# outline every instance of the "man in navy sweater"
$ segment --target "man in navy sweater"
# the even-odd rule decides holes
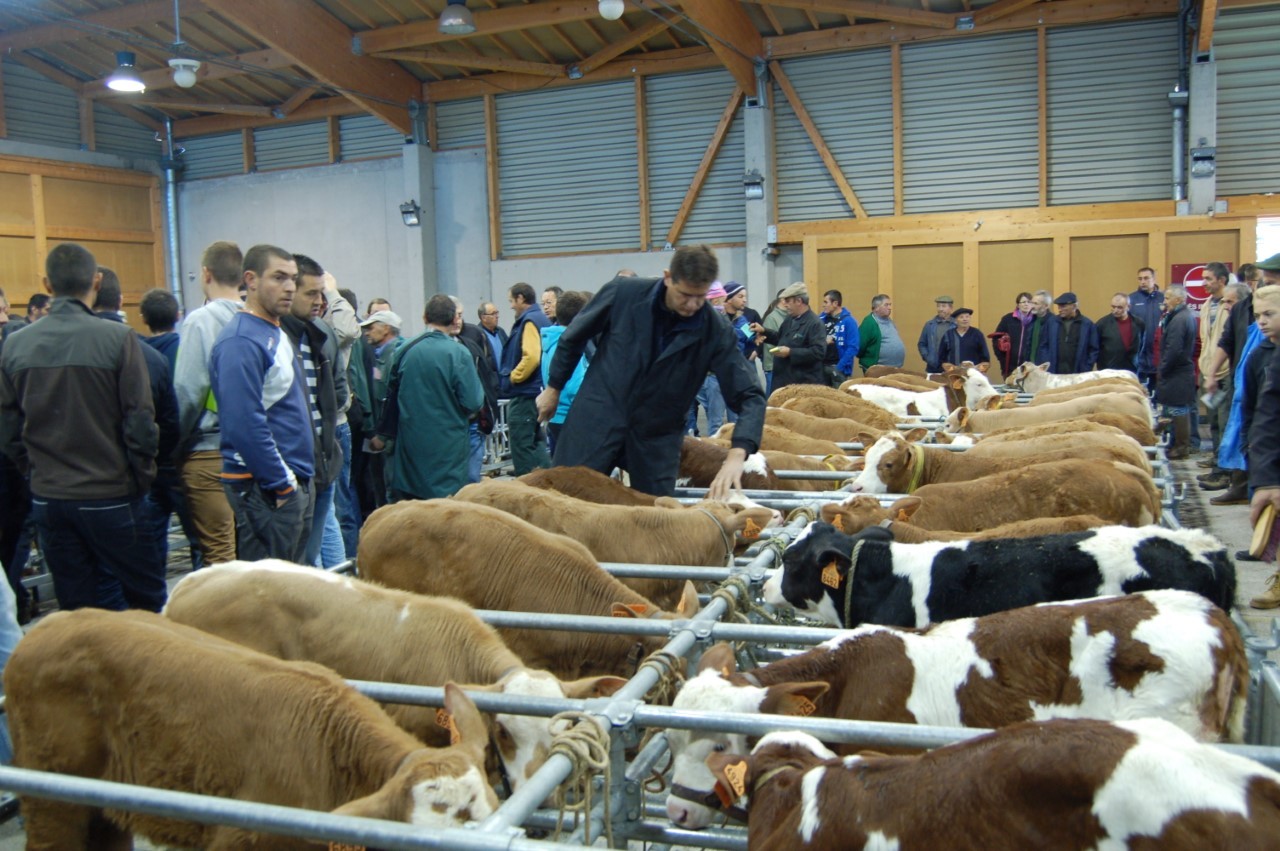
[[[244,310],[234,316],[220,334],[212,350],[210,371],[221,422],[222,480],[236,518],[237,554],[241,560],[276,558],[302,563],[312,523],[314,501],[315,439],[305,380],[297,351],[279,324],[290,311],[297,284],[297,264],[289,253],[272,245],[256,245],[244,255],[243,280],[247,289]]]

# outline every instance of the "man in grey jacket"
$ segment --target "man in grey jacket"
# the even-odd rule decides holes
[[[191,519],[195,527],[205,564],[222,563],[236,559],[235,518],[221,483],[220,430],[216,403],[212,394],[209,367],[210,354],[220,332],[242,308],[239,293],[243,255],[236,243],[219,241],[207,246],[202,259],[202,286],[206,301],[205,305],[189,313],[182,325],[174,378],[179,410],[179,444],[177,453],[181,459],[181,477]]]

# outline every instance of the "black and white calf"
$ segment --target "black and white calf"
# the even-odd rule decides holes
[[[1197,592],[1226,611],[1233,607],[1236,587],[1235,568],[1221,542],[1201,530],[1172,530],[1156,526],[1138,527],[1108,526],[1086,531],[1040,537],[903,544],[895,542],[888,530],[876,526],[848,536],[825,522],[814,522],[784,551],[782,567],[764,584],[764,602],[790,608],[834,626],[851,627],[864,623],[916,627],[936,622],[983,615],[1034,604],[1166,588]]]

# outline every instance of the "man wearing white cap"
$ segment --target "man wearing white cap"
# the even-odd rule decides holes
[[[369,406],[371,413],[367,433],[372,434],[381,420],[392,367],[396,353],[405,342],[400,333],[402,322],[400,317],[389,309],[373,311],[360,325],[366,342],[373,354],[372,381],[369,387]],[[361,447],[368,455],[366,462],[375,507],[386,504],[385,459],[379,446]]]
[[[823,362],[826,351],[826,331],[822,322],[810,308],[807,288],[803,282],[795,282],[781,292],[781,303],[788,315],[776,332],[758,324],[751,328],[757,335],[757,340],[770,344],[775,359],[772,391],[793,384],[825,384],[823,373]]]

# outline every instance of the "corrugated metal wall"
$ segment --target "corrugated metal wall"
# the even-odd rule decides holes
[[[327,123],[323,121],[277,127],[262,127],[254,130],[254,157],[256,170],[261,171],[324,164],[329,162]]]
[[[339,123],[340,159],[344,161],[358,159],[399,156],[405,143],[404,135],[377,117],[370,115],[341,116]]]
[[[724,110],[737,86],[726,70],[652,77],[645,81],[646,139],[649,166],[650,230],[652,246],[662,247]],[[742,183],[744,148],[744,120],[741,103],[691,211],[677,239],[678,243],[709,242],[744,242],[746,237],[745,206]]]
[[[485,145],[484,99],[475,99],[446,102],[436,104],[436,150],[444,150]]]
[[[1217,106],[1217,195],[1280,192],[1280,151],[1275,142],[1280,135],[1280,110],[1273,99],[1280,85],[1280,7],[1225,11],[1219,16],[1214,33],[1214,50],[1217,62],[1218,101]]]
[[[1048,203],[1053,204],[1098,203],[1172,198],[1171,111],[1167,97],[1177,80],[1177,18],[1052,29],[1047,34],[1047,75]]]
[[[637,152],[633,82],[629,81],[496,97],[499,189],[503,256],[633,248],[639,244]]]
[[[99,103],[94,104],[94,114],[95,149],[99,152],[134,158],[160,159],[162,155],[162,144],[156,140],[156,132]]]
[[[979,38],[907,45],[901,49],[903,102],[903,211],[908,214],[975,209],[1033,206],[1038,205],[1038,72],[1036,34],[1016,33]]]
[[[15,62],[3,61],[4,87],[4,109],[8,140],[19,141],[68,148],[80,148],[79,114],[77,97],[72,91]]]
[[[185,150],[183,157],[185,167],[182,173],[182,180],[228,176],[244,173],[243,142],[241,132],[232,133],[184,139],[180,143]]]
[[[890,49],[880,48],[853,53],[788,60],[781,65],[863,207],[871,216],[893,213],[893,139]],[[774,85],[774,115],[779,219],[783,222],[850,218],[852,214],[784,94]]]

